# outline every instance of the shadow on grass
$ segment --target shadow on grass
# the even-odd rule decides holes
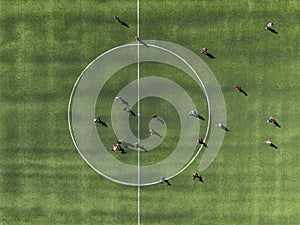
[[[205,55],[210,58],[215,59],[215,57],[210,53],[206,53]]]
[[[275,34],[277,34],[279,33],[275,30],[271,28],[268,28],[266,29]]]

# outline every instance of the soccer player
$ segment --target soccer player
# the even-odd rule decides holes
[[[275,145],[269,140],[268,140],[264,142],[266,143],[264,144],[266,144],[272,147],[277,149],[278,147]]]
[[[233,87],[242,93],[246,96],[248,95],[241,87],[241,86],[236,85]]]
[[[193,173],[191,179],[193,180],[197,179],[201,182],[204,182],[201,176],[200,177],[197,173]]]
[[[140,39],[140,37],[135,36],[136,43],[137,42],[138,42],[143,45],[147,47],[150,47],[146,44],[148,43],[146,43]]]
[[[108,127],[108,126],[105,122],[101,120],[99,116],[96,116],[93,120],[93,122],[101,124],[103,126]]]
[[[116,151],[119,150],[120,146],[121,145],[117,144],[116,145],[112,147],[112,151]]]
[[[270,117],[267,121],[268,122],[275,125],[276,126],[280,128],[281,128],[281,127],[277,121],[276,121],[274,117]]]
[[[273,33],[278,34],[278,32],[271,27],[273,27],[273,23],[271,21],[270,24],[269,22],[265,28],[267,30],[268,30]]]
[[[128,24],[120,20],[119,16],[115,16],[114,18],[115,18],[117,22],[118,22],[122,25],[128,28],[129,28]]]
[[[191,116],[201,119],[202,120],[206,120],[194,110],[192,110],[189,114],[189,116]]]
[[[123,99],[122,97],[118,96],[116,97],[115,97],[114,101],[121,101],[121,104],[123,104],[127,106],[128,108],[129,106],[128,102]]]
[[[216,127],[226,130],[224,131],[229,131],[229,129],[227,127],[220,123],[219,123],[215,125]]]
[[[207,147],[206,143],[204,142],[202,138],[198,138],[197,141],[198,144],[203,144],[203,146]]]
[[[153,129],[149,129],[149,131],[151,135],[155,135],[161,138],[163,137],[157,132]]]
[[[192,110],[189,114],[189,116],[197,117],[198,119],[199,114],[194,110]]]
[[[203,54],[210,58],[215,59],[215,58],[212,54],[208,52],[207,48],[202,48],[201,53],[202,54]]]
[[[142,41],[141,40],[139,37],[135,36],[135,40],[138,42]]]
[[[132,111],[132,110],[127,107],[125,107],[123,108],[123,112],[131,113],[130,114],[130,115],[135,116],[137,115]]]
[[[153,129],[149,129],[150,134],[153,135],[157,135],[158,133]]]
[[[171,183],[162,176],[160,178],[160,184],[163,184],[164,182],[167,183],[168,186],[171,186]]]
[[[201,53],[203,54],[207,54],[208,52],[207,48],[202,48]]]
[[[116,144],[116,145],[112,147],[112,151],[118,151],[116,150],[121,151],[121,154],[124,154],[128,152],[124,150],[120,145],[121,144]]]
[[[97,123],[96,122],[100,123],[100,121],[101,121],[99,116],[97,116],[93,119],[93,122]]]
[[[270,24],[269,22],[265,28],[266,29],[270,29],[273,25],[273,23],[271,21]]]
[[[235,85],[234,88],[240,91],[241,90],[241,86]]]

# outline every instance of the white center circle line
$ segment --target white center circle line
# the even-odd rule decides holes
[[[105,151],[100,151],[94,149],[90,152],[86,151],[84,143],[77,144],[83,138],[79,137],[84,133],[76,131],[73,135],[74,130],[73,129],[77,127],[84,127],[90,132],[94,132],[94,128],[89,125],[83,120],[89,120],[82,117],[89,116],[92,112],[92,108],[88,105],[88,113],[83,113],[81,109],[82,109],[83,105],[80,105],[76,99],[78,96],[77,92],[84,95],[80,96],[89,101],[87,93],[81,91],[85,88],[88,87],[93,90],[100,89],[101,91],[101,86],[95,84],[91,85],[87,82],[86,84],[86,79],[89,79],[97,74],[97,79],[99,79],[99,70],[100,74],[104,74],[106,71],[109,76],[111,71],[102,65],[108,65],[100,61],[107,60],[111,60],[111,59],[108,53],[112,53],[112,58],[118,57],[118,54],[113,51],[121,50],[121,53],[126,55],[124,57],[120,56],[122,60],[130,58],[130,47],[136,46],[138,44],[129,44],[127,45],[119,46],[104,53],[98,57],[91,63],[87,67],[78,78],[72,90],[69,102],[68,109],[68,123],[71,136],[75,146],[82,157],[94,170],[103,176],[109,179],[118,183],[129,185],[136,185],[136,183],[131,180],[130,182],[117,178],[117,179],[110,175],[106,172],[101,172],[101,162],[92,160],[92,164],[89,157],[93,156],[93,157],[97,158],[100,152],[102,157]],[[208,104],[208,130],[207,128],[205,139],[207,138],[210,123],[211,107],[210,97],[205,88],[205,86],[198,74],[194,68],[196,64],[191,65],[189,61],[189,63],[181,56],[170,49],[174,48],[174,47],[178,48],[178,45],[171,43],[167,43],[168,47],[168,48],[161,46],[166,44],[165,42],[156,41],[160,46],[157,45],[149,43],[147,48],[141,45],[142,53],[142,61],[157,61],[157,53],[158,54],[168,56],[161,52],[153,49],[158,49],[168,53],[175,56],[183,62],[189,68],[180,68],[182,70],[189,73],[191,73],[187,71],[192,71],[193,76],[197,75],[196,76],[198,81],[201,85],[204,92],[206,96]],[[170,175],[167,178],[173,177],[177,175],[190,165],[199,153],[201,149],[200,147],[195,156],[177,172]],[[202,67],[197,69],[200,70],[204,68],[204,72],[200,71],[205,78],[209,80],[213,75],[210,70],[205,69],[206,64],[200,66]],[[127,62],[125,62],[121,65],[114,65],[119,68],[112,69],[113,74],[121,68],[127,65],[135,63],[133,59],[131,59]],[[137,185],[145,186],[153,184],[158,183],[158,178],[152,177],[153,182],[143,182]],[[178,66],[179,61],[176,61],[174,65],[166,60],[164,59],[159,59],[158,62],[161,62],[172,65],[179,68]],[[216,108],[214,103],[214,111],[220,111],[219,115],[223,116],[223,121],[226,116],[224,114],[225,110]],[[219,87],[217,83],[213,85],[210,82],[209,87],[214,89],[214,94]],[[181,47],[180,52],[183,52],[183,55],[187,53],[186,50],[190,55],[190,51],[180,46]],[[224,97],[211,95],[215,102],[216,97]],[[105,78],[101,76],[101,80],[105,83]],[[80,111],[76,109],[77,106],[81,106]],[[222,138],[222,134],[217,134],[217,136]],[[108,70],[103,72],[103,68]],[[211,159],[206,163],[209,164]],[[196,59],[197,63],[199,63],[198,59]],[[206,72],[209,76],[205,76]],[[218,131],[214,131],[211,133],[215,133]],[[81,84],[82,81],[85,84]],[[72,116],[70,115],[72,110]],[[92,97],[94,98],[99,95]],[[208,151],[206,149],[205,153]],[[104,156],[109,158],[109,156]],[[89,102],[96,101],[94,100]],[[95,94],[99,93],[99,91]],[[92,93],[93,95],[96,93]],[[72,105],[73,107],[71,111]]]

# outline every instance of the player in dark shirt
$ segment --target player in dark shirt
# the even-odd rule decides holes
[[[198,179],[200,182],[204,182],[201,176],[196,173],[193,173],[192,176],[192,180]]]
[[[122,25],[128,28],[129,28],[128,24],[120,20],[119,16],[115,16],[116,21],[120,23]]]

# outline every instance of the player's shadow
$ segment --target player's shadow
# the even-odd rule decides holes
[[[155,135],[159,137],[159,138],[163,138],[162,137],[158,132],[154,132],[153,135]]]
[[[199,119],[204,120],[206,119],[199,114],[193,110],[193,112],[192,110],[189,114],[189,116],[192,116]]]
[[[225,128],[221,128],[228,132],[229,131],[230,131],[226,126]]]
[[[126,23],[120,20],[120,22],[119,20],[120,24],[128,28],[129,28],[129,25]]]
[[[125,147],[123,148],[134,147],[136,146],[132,144],[131,143],[123,141],[124,140],[117,140],[118,145],[119,144],[121,144]]]
[[[119,147],[119,152],[120,150],[121,154],[126,154],[128,152],[121,147]]]
[[[144,146],[140,146],[139,148],[146,152],[148,152],[148,151]]]
[[[230,131],[226,126],[221,124],[220,126],[216,126],[228,132],[229,131]]]
[[[127,112],[131,115],[129,116],[136,116],[136,115],[130,108],[126,107],[122,110],[125,112]]]
[[[269,146],[273,148],[278,149],[278,148],[275,144],[271,143]]]
[[[138,149],[142,149],[143,151],[148,152],[148,151],[144,146],[140,145],[137,143],[135,143],[134,148]]]
[[[159,117],[156,118],[158,122],[159,121],[161,124],[165,124],[164,120]]]
[[[281,128],[281,125],[276,121],[274,121],[274,125],[279,128]]]
[[[122,25],[128,28],[129,28],[128,24],[123,21],[117,16],[115,16],[116,21],[117,21]]]
[[[205,119],[205,118],[198,114],[197,117],[198,118],[204,121]]]
[[[246,96],[248,96],[248,94],[245,90],[241,89],[240,92],[244,94]]]
[[[167,180],[163,180],[168,184],[166,185],[171,186],[171,183]]]
[[[140,43],[146,47],[149,47],[149,45],[145,42],[141,40],[138,42]]]
[[[124,146],[126,146],[126,148],[130,147],[134,147],[136,146],[132,144],[127,142],[124,142]]]
[[[152,129],[150,129],[150,134],[152,135],[159,136],[157,137],[162,138],[162,135],[161,135],[156,131]]]
[[[105,123],[107,122],[105,122],[101,120],[100,119],[99,124],[102,126],[107,127],[109,126]]]
[[[268,28],[269,31],[275,34],[277,34],[279,33],[275,30],[271,28]]]
[[[121,103],[127,106],[128,107],[129,107],[129,103],[123,99],[122,98]]]
[[[204,56],[205,54],[208,58],[215,59],[215,57],[210,53],[205,53]]]
[[[136,116],[136,115],[131,109],[130,111],[130,115],[132,116]]]
[[[204,181],[202,177],[203,176],[200,176],[198,177],[199,181],[203,183]]]

